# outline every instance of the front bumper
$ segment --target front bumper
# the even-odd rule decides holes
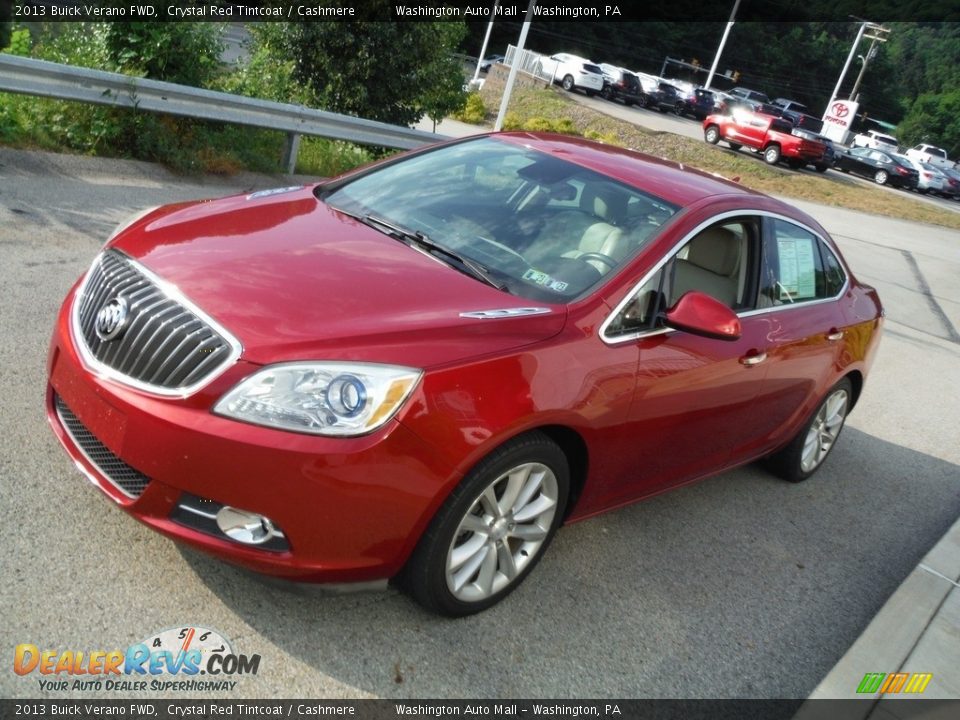
[[[344,583],[377,581],[392,577],[400,570],[440,502],[460,479],[448,462],[395,419],[371,435],[358,438],[324,438],[264,428],[212,415],[209,409],[224,392],[257,367],[241,361],[197,394],[185,399],[160,398],[96,376],[85,367],[75,348],[68,321],[71,293],[58,318],[48,361],[47,415],[54,432],[79,469],[124,511],[166,536],[255,571],[302,582]],[[269,517],[281,531],[286,542],[263,547],[243,544],[208,529],[184,523],[182,504],[190,498],[200,498],[215,508],[223,504]],[[146,479],[143,489],[123,490],[111,478],[113,455]],[[64,424],[64,406],[94,438],[96,452],[86,451]]]

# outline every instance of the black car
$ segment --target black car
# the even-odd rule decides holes
[[[676,87],[664,82],[659,82],[657,88],[648,98],[648,107],[655,109],[661,112],[675,111],[677,105],[680,101],[680,93]]]
[[[622,68],[602,63],[600,67],[603,72],[604,84],[600,94],[605,99],[613,101],[619,100],[628,106],[634,105],[645,106],[647,102],[647,97],[642,88],[639,78],[633,73]]]
[[[692,94],[680,99],[674,110],[679,116],[690,115],[701,121],[709,115],[714,113],[715,99],[714,93],[708,90],[701,88],[695,88]]]
[[[891,153],[871,148],[856,147],[849,149],[837,148],[834,159],[834,166],[844,172],[849,172],[873,179],[877,184],[884,185],[888,184],[897,187],[912,189],[916,189],[919,178],[917,170],[911,167]]]

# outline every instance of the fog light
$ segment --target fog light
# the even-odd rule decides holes
[[[277,529],[269,518],[261,515],[224,505],[218,512],[216,516],[216,521],[220,530],[231,539],[245,544],[258,545],[266,542],[275,537],[283,537],[282,533]]]

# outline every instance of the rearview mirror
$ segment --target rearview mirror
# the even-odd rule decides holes
[[[691,291],[684,294],[666,313],[664,318],[667,326],[682,331],[709,338],[731,341],[739,339],[741,335],[741,328],[738,317],[728,306],[710,296],[698,291]]]

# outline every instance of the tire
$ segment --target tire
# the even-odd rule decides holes
[[[637,107],[642,108],[647,108],[649,101],[646,95],[641,95],[636,102]]]
[[[716,145],[720,139],[720,135],[719,128],[715,125],[711,125],[705,130],[704,137],[705,141],[710,144]]]
[[[740,150],[742,146],[741,144],[728,141],[727,143],[731,150],[735,151],[739,151]]]
[[[853,398],[851,380],[844,378],[830,389],[810,418],[786,447],[769,457],[766,461],[767,467],[777,475],[791,482],[801,482],[810,477],[819,469],[835,445],[841,432]]]
[[[768,145],[763,152],[764,161],[770,165],[775,165],[779,162],[781,155],[779,146],[775,145]]]
[[[562,85],[563,89],[569,92],[573,92],[575,87],[574,82],[574,78],[570,75],[566,75],[562,80]]]
[[[889,177],[888,173],[883,170],[879,170],[875,173],[874,178],[875,182],[879,185],[883,185],[887,184]]]
[[[609,85],[605,85],[599,94],[606,100],[611,101],[613,98],[613,93]]]
[[[494,605],[515,589],[540,560],[562,520],[569,491],[569,468],[564,452],[543,433],[532,432],[509,441],[481,461],[464,479],[439,510],[419,542],[401,578],[404,589],[425,608],[452,617],[470,615]]]

